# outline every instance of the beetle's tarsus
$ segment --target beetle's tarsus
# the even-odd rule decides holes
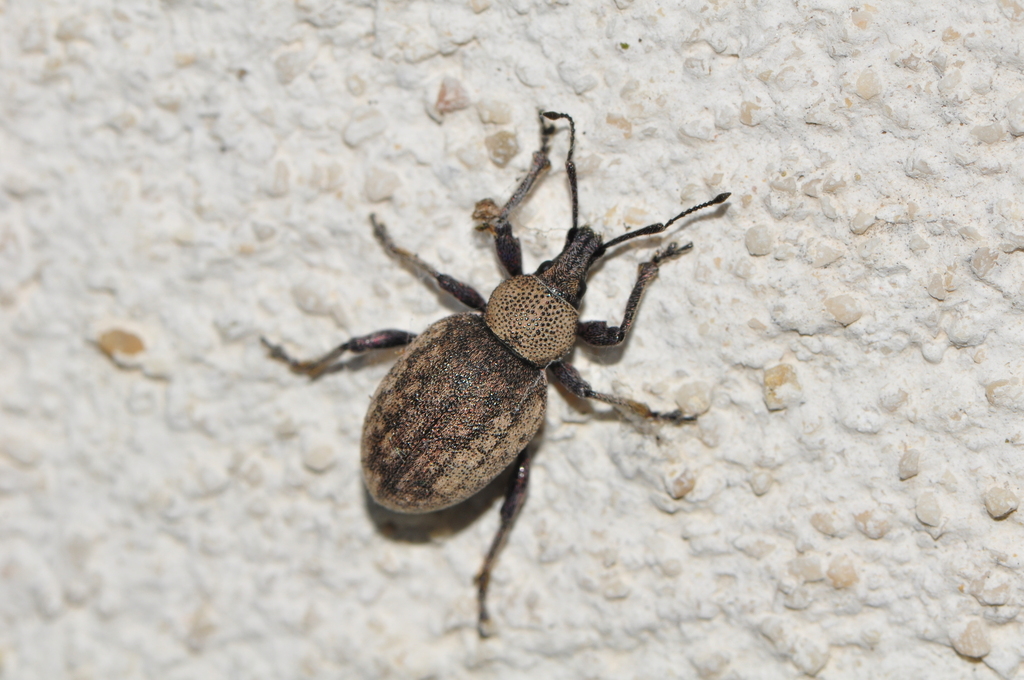
[[[689,242],[681,246],[674,242],[666,247],[655,254],[651,261],[657,265],[668,259],[678,256],[687,251],[693,248],[693,243]]]
[[[268,349],[271,358],[281,361],[289,366],[289,369],[294,373],[308,376],[312,379],[315,379],[321,375],[327,367],[318,365],[320,362],[301,361],[295,359],[288,354],[281,345],[277,345],[270,342],[265,338],[261,337],[261,343]]]
[[[669,412],[660,412],[651,410],[648,406],[642,403],[631,400],[626,400],[632,411],[638,415],[646,419],[671,422],[677,424],[682,422],[695,421],[697,416],[687,416],[683,415],[682,411],[677,409]]]
[[[486,594],[489,584],[490,571],[481,571],[474,579],[474,583],[478,589],[478,620],[477,627],[478,633],[481,638],[486,638],[494,635],[494,627],[486,606]]]
[[[494,626],[489,616],[486,612],[481,612],[477,627],[478,633],[481,638],[488,638],[494,635]]]
[[[684,422],[691,422],[697,420],[697,416],[684,415],[681,410],[676,410],[665,413],[651,412],[651,417],[659,420],[663,420],[678,424]]]

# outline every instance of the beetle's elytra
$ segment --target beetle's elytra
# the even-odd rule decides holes
[[[623,234],[606,243],[587,226],[578,227],[578,194],[573,156],[575,140],[574,122],[566,113],[541,113],[541,149],[534,153],[530,170],[503,208],[482,200],[473,216],[495,237],[497,254],[509,278],[497,287],[487,302],[476,290],[439,271],[393,243],[384,226],[371,216],[374,233],[391,255],[431,275],[441,288],[475,311],[451,316],[436,322],[420,335],[398,330],[385,330],[348,340],[316,361],[299,361],[264,339],[272,357],[286,362],[292,371],[314,378],[345,367],[338,359],[345,353],[409,345],[373,395],[363,426],[361,459],[366,485],[373,498],[384,507],[406,513],[432,512],[459,503],[482,489],[515,460],[516,464],[501,511],[501,523],[477,579],[480,635],[489,634],[486,594],[493,563],[525,498],[530,462],[527,446],[542,423],[546,405],[547,370],[573,394],[622,407],[643,418],[676,422],[687,420],[678,410],[661,414],[636,401],[594,391],[572,365],[563,360],[578,337],[592,346],[619,345],[631,326],[644,289],[656,275],[660,264],[693,246],[670,244],[641,266],[619,327],[600,321],[580,321],[578,312],[590,267],[612,247],[633,238],[661,233],[680,218],[728,199],[726,192],[671,219]],[[509,217],[549,165],[549,141],[556,128],[544,120],[568,120],[571,138],[566,163],[572,208],[572,223],[563,250],[554,260],[546,261],[531,275],[523,275],[520,242],[513,235]]]

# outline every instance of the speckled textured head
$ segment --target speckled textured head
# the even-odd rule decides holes
[[[405,513],[430,512],[458,503],[480,490],[513,461],[535,434],[543,419],[546,403],[546,374],[509,352],[487,329],[480,314],[460,314],[438,321],[421,334],[409,347],[382,382],[372,400],[363,426],[362,463],[367,488],[378,504]]]
[[[505,281],[497,287],[490,297],[485,314],[486,323],[493,333],[521,357],[533,364],[543,367],[561,358],[572,348],[577,333],[578,310],[558,297],[535,276],[518,276]]]

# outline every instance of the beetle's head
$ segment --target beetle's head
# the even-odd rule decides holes
[[[578,197],[576,183],[576,168],[572,159],[575,143],[575,133],[573,119],[565,113],[541,112],[542,117],[550,120],[567,119],[570,129],[570,142],[566,163],[566,169],[569,180],[572,209],[572,228],[568,231],[565,245],[556,259],[543,262],[534,274],[565,301],[577,308],[586,292],[586,277],[591,266],[606,253],[609,248],[634,238],[662,233],[678,220],[692,213],[723,202],[729,198],[730,193],[722,193],[709,201],[685,210],[666,222],[654,224],[623,234],[604,243],[602,237],[586,226],[578,227]],[[671,253],[681,252],[689,247],[677,248],[673,244]],[[547,127],[542,136],[546,143]],[[653,263],[659,262],[657,255]]]
[[[692,213],[723,202],[729,198],[730,193],[722,193],[711,200],[686,210],[664,223],[653,224],[621,235],[605,243],[602,237],[586,226],[581,227],[573,226],[568,232],[565,245],[559,255],[553,260],[543,262],[534,275],[539,278],[568,303],[578,308],[586,290],[586,277],[591,266],[599,259],[607,253],[608,249],[626,241],[637,237],[660,234],[678,220]],[[678,253],[689,248],[692,244],[679,248],[671,245],[672,253]],[[575,222],[576,212],[574,199],[573,217]],[[659,261],[659,256],[655,256],[654,264]]]
[[[543,262],[534,274],[567,302],[578,308],[586,290],[586,279],[590,266],[603,255],[605,248],[602,242],[602,237],[587,226],[571,228],[567,235],[565,246],[559,255],[553,260]]]

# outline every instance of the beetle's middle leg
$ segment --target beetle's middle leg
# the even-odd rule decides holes
[[[441,273],[413,253],[397,246],[392,240],[385,226],[377,220],[375,215],[371,214],[370,218],[376,236],[388,252],[413,268],[422,270],[434,277],[441,289],[451,294],[466,306],[482,312],[486,306],[486,300],[473,288],[467,284],[461,282],[446,274]]]
[[[577,336],[589,344],[597,346],[612,346],[622,343],[633,322],[637,309],[646,287],[657,275],[661,263],[692,248],[694,244],[688,243],[680,247],[673,243],[656,253],[652,260],[640,265],[637,279],[627,302],[621,326],[610,326],[604,321],[590,321],[578,322]]]
[[[643,403],[610,394],[596,392],[581,376],[575,367],[565,361],[554,363],[548,366],[557,380],[571,392],[578,397],[598,400],[616,406],[625,408],[637,415],[644,418],[677,422],[696,420],[696,416],[684,416],[680,410],[676,410],[669,412],[656,412]]]
[[[350,339],[316,360],[303,361],[292,358],[280,345],[273,344],[261,337],[262,344],[269,349],[271,358],[285,362],[294,373],[307,375],[313,380],[324,374],[338,371],[344,364],[335,362],[345,351],[360,352],[376,349],[382,349],[408,345],[416,338],[416,334],[398,330],[389,329]]]
[[[491,545],[481,569],[475,580],[478,587],[478,600],[479,608],[478,631],[481,637],[488,637],[491,633],[490,619],[486,606],[486,599],[491,573],[498,553],[504,544],[511,527],[525,500],[531,460],[529,449],[524,449],[517,458],[500,513],[500,525]]]

